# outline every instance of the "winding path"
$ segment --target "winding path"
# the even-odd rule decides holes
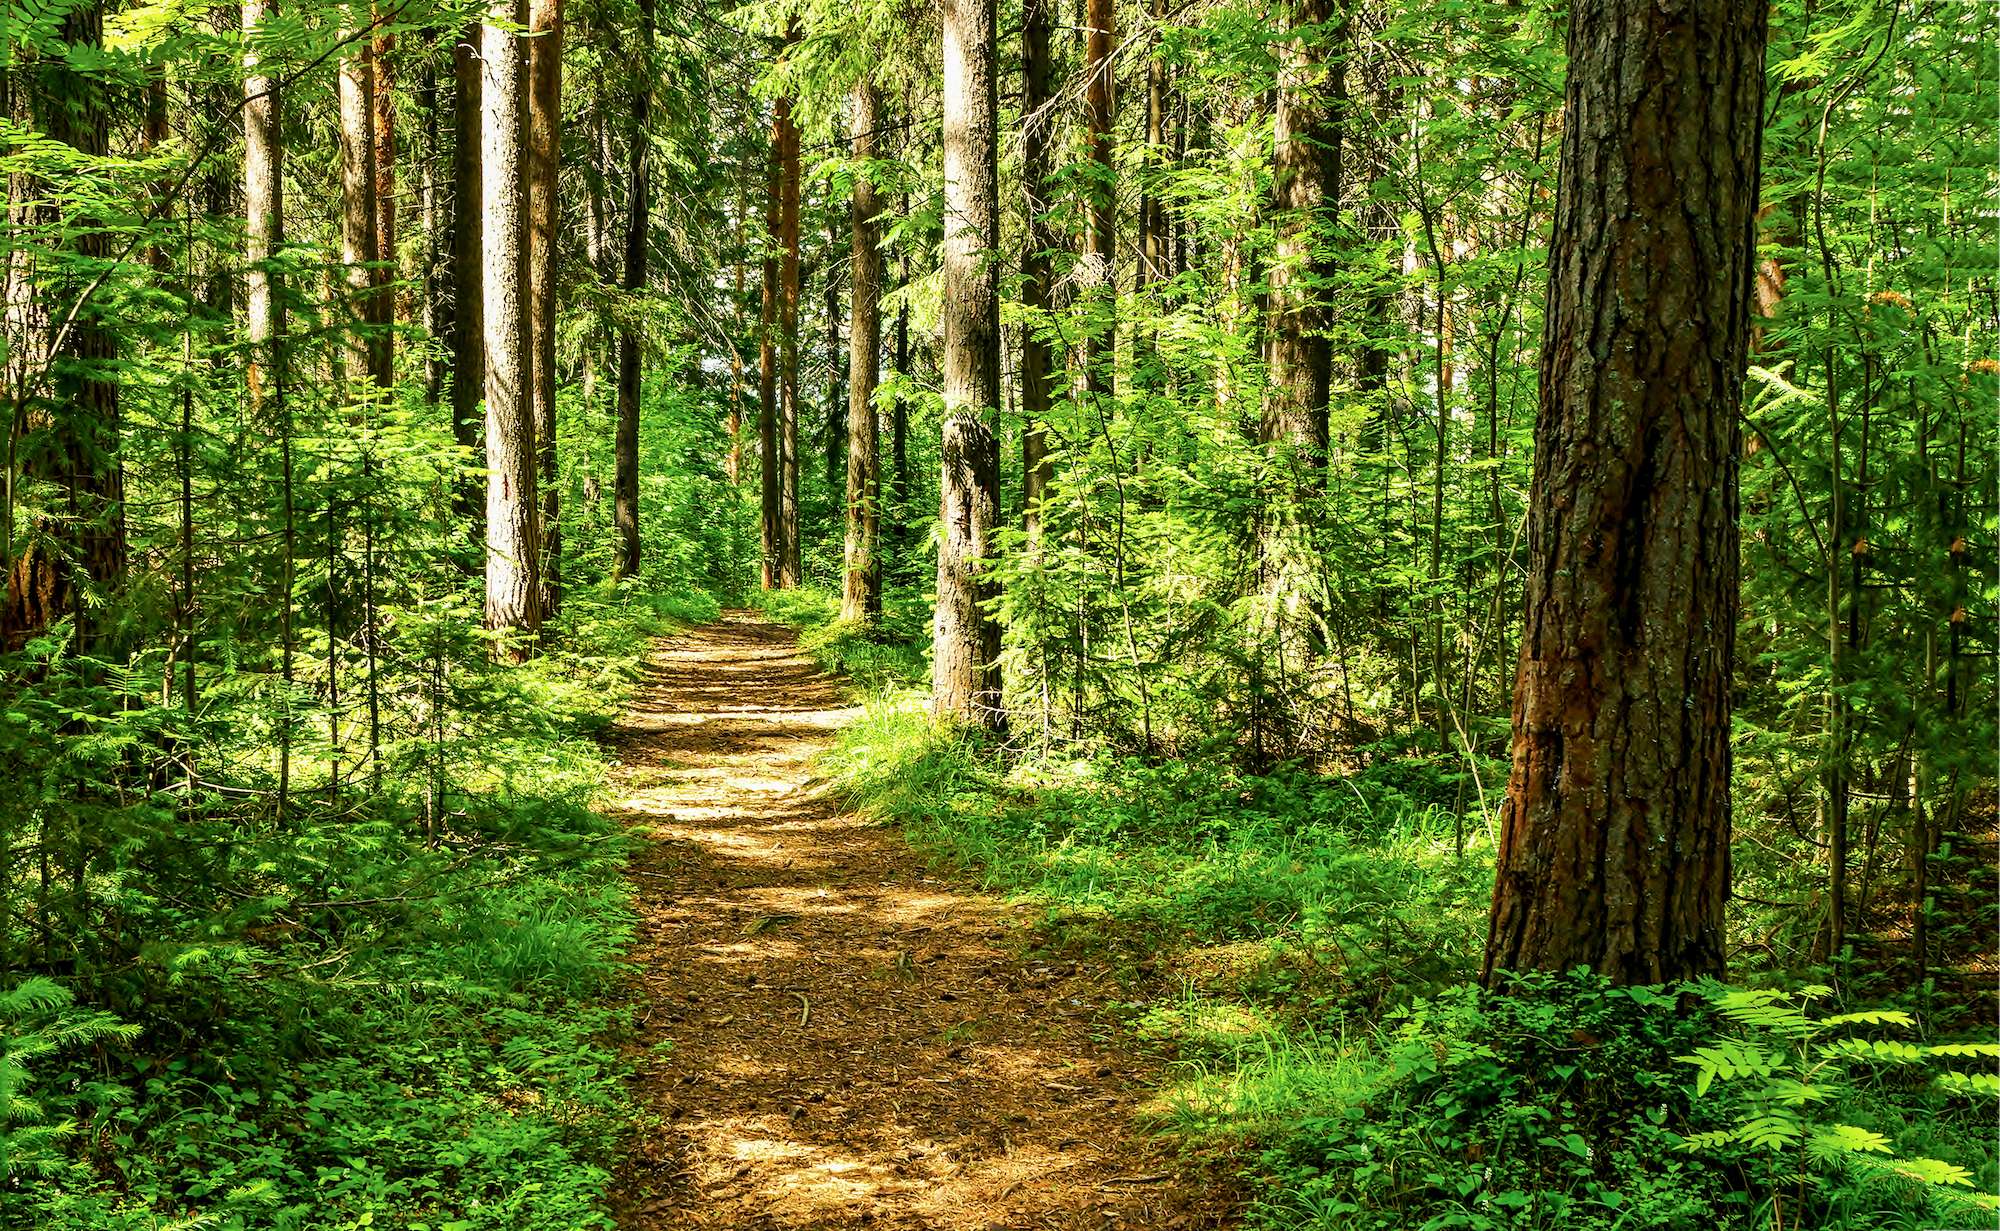
[[[780,1228],[844,1229],[1185,1228],[1225,1226],[1231,1196],[1131,1125],[1155,1073],[1108,1037],[1092,970],[1022,958],[1035,916],[930,867],[894,834],[847,813],[811,776],[811,760],[858,711],[795,645],[791,632],[752,613],[734,612],[661,645],[632,709],[610,737],[619,761],[611,806],[649,839],[633,868],[641,913],[635,991],[642,998],[639,1095],[659,1122],[638,1141],[620,1184],[620,1226],[638,1231]]]

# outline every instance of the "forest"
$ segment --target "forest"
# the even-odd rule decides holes
[[[2000,6],[1923,0],[7,0],[0,26],[0,391],[0,1231],[1193,1228],[1313,1231],[1800,1231],[2000,1227],[2000,689]]]

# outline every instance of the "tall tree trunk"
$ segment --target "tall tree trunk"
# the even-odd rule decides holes
[[[784,131],[775,111],[769,138],[765,185],[766,204],[762,264],[762,291],[759,335],[760,351],[760,393],[759,418],[762,587],[768,591],[782,585],[783,538],[781,504],[782,461],[778,425],[779,408],[778,337],[780,286],[780,250],[782,246],[782,172]]]
[[[729,443],[724,473],[733,489],[741,483],[743,352],[744,301],[746,293],[748,255],[746,245],[748,201],[740,184],[735,205],[733,268],[733,284],[730,306],[731,312],[729,398],[725,425]]]
[[[934,637],[933,712],[940,717],[1000,731],[1005,723],[999,668],[1000,629],[986,605],[996,590],[983,562],[991,555],[998,516],[998,443],[990,421],[1000,401],[997,265],[989,258],[999,242],[997,159],[996,9],[994,0],[945,0],[943,7],[943,156],[944,228],[941,319],[944,418],[941,444],[940,533]]]
[[[253,424],[277,437],[280,452],[281,516],[278,581],[280,677],[285,687],[281,705],[277,808],[281,816],[289,806],[292,728],[290,710],[295,654],[293,624],[296,545],[290,415],[286,401],[284,339],[287,315],[273,259],[283,240],[283,146],[281,132],[281,100],[277,80],[264,74],[256,45],[261,25],[277,11],[273,0],[243,0],[240,11],[244,44],[244,158],[246,337],[248,344],[246,383]]]
[[[380,363],[382,329],[378,323],[377,276],[368,266],[378,259],[377,236],[373,42],[366,36],[367,6],[357,0],[348,7],[346,34],[354,39],[340,62],[337,87],[340,135],[342,261],[346,284],[350,327],[346,373],[352,384],[347,396],[354,403],[387,385]],[[363,380],[375,388],[364,389]]]
[[[614,516],[619,540],[614,572],[619,577],[637,576],[642,561],[639,523],[639,460],[638,456],[641,338],[635,316],[629,311],[620,316],[615,443]],[[639,0],[641,22],[640,71],[633,107],[623,288],[631,297],[645,286],[650,208],[650,113],[652,97],[649,79],[654,51],[655,0]]]
[[[395,37],[384,33],[375,36],[369,56],[372,75],[370,90],[373,202],[375,215],[373,260],[378,263],[370,277],[376,291],[371,315],[377,330],[370,341],[371,375],[384,390],[393,386],[393,322],[399,318],[393,285],[398,276],[397,263],[396,128],[391,57]],[[390,15],[377,10],[377,21],[387,20]]]
[[[1116,263],[1116,113],[1114,52],[1116,29],[1114,0],[1086,0],[1086,81],[1085,100],[1088,148],[1096,170],[1090,189],[1089,225],[1084,252],[1088,279],[1115,319],[1085,335],[1084,355],[1086,388],[1095,398],[1112,393],[1116,344],[1115,307],[1117,288]]]
[[[482,222],[486,416],[487,498],[485,619],[489,630],[517,633],[536,633],[540,623],[539,541],[534,428],[528,382],[531,376],[527,312],[527,238],[524,227],[526,40],[517,32],[526,17],[522,0],[494,0],[482,32]],[[518,642],[511,650],[517,658],[527,652]]]
[[[1021,142],[1021,188],[1026,240],[1022,263],[1022,299],[1032,318],[1021,330],[1020,399],[1023,426],[1022,521],[1031,539],[1039,535],[1041,507],[1052,471],[1046,448],[1046,423],[1053,396],[1054,349],[1042,336],[1032,317],[1052,308],[1051,253],[1057,242],[1047,219],[1050,206],[1047,181],[1053,123],[1053,66],[1050,44],[1051,0],[1024,0],[1022,38],[1023,128]]]
[[[792,588],[802,583],[802,551],[799,516],[800,448],[799,435],[799,313],[800,291],[800,131],[792,116],[791,99],[782,97],[778,102],[781,134],[781,236],[782,242],[780,316],[780,499],[781,587]]]
[[[442,209],[441,173],[442,153],[442,122],[437,63],[439,30],[426,31],[419,64],[417,94],[420,129],[417,180],[419,226],[423,245],[417,279],[425,336],[433,343],[425,348],[423,387],[426,404],[436,408],[444,395],[445,356],[440,347],[452,336],[453,308],[446,248],[449,236]]]
[[[560,149],[563,0],[532,0],[530,15],[527,209],[529,279],[530,391],[536,447],[543,615],[554,615],[561,602],[561,542],[556,427],[556,318],[557,314],[556,233],[560,211],[557,198]]]
[[[844,475],[844,461],[849,448],[846,406],[842,393],[841,351],[839,332],[839,289],[836,271],[840,232],[835,212],[827,210],[827,254],[823,282],[824,310],[827,329],[828,389],[826,433],[824,442],[826,482],[829,489],[835,489]]]
[[[1626,984],[1719,973],[1724,965],[1723,911],[1729,888],[1731,663],[1738,611],[1737,420],[1750,328],[1767,9],[1726,0],[1691,0],[1672,12],[1644,0],[1581,0],[1572,10],[1561,166],[1543,340],[1522,651],[1513,711],[1514,747],[1483,975],[1490,984],[1499,970],[1590,968]]]
[[[884,264],[879,245],[882,202],[872,178],[877,151],[878,95],[873,82],[865,78],[854,86],[851,97],[852,156],[858,165],[852,195],[852,230],[850,311],[849,396],[846,471],[846,526],[842,615],[844,619],[871,623],[881,612],[881,571],[878,546],[880,493],[879,430],[874,402],[881,342],[880,295]]]
[[[481,75],[477,24],[469,24],[453,44],[455,142],[452,167],[451,280],[453,293],[452,366],[452,423],[455,442],[470,455],[478,455],[481,446],[484,370],[483,250],[482,233],[483,183],[481,160]],[[458,508],[474,543],[484,539],[484,503],[475,478],[462,479],[457,495]]]
[[[1260,570],[1281,681],[1303,668],[1313,652],[1318,566],[1311,539],[1310,514],[1323,487],[1326,465],[1331,354],[1325,332],[1327,315],[1323,288],[1332,271],[1331,246],[1323,237],[1324,220],[1339,204],[1342,163],[1341,105],[1345,79],[1345,29],[1330,37],[1324,28],[1341,16],[1335,0],[1299,0],[1291,16],[1292,37],[1283,49],[1277,106],[1271,208],[1278,232],[1269,278],[1269,345],[1271,389],[1260,420],[1260,436],[1277,471],[1275,493],[1261,516]],[[1281,739],[1288,747],[1297,731],[1289,722]]]
[[[1146,177],[1142,182],[1139,217],[1140,237],[1135,287],[1142,289],[1167,276],[1169,270],[1168,233],[1164,203],[1153,183],[1166,167],[1169,148],[1166,141],[1167,66],[1155,49],[1146,61]],[[1165,0],[1149,0],[1149,14],[1156,29],[1166,22]]]

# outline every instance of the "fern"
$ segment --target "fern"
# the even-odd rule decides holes
[[[1920,1065],[1938,1058],[1989,1058],[2000,1056],[2000,1044],[1982,1042],[1924,1045],[1897,1039],[1828,1036],[1852,1026],[1915,1028],[1915,1018],[1899,1010],[1860,1010],[1812,1017],[1811,1003],[1829,994],[1825,987],[1811,987],[1792,993],[1775,990],[1737,990],[1710,983],[1697,988],[1743,1035],[1714,1042],[1678,1059],[1695,1067],[1695,1097],[1708,1098],[1719,1083],[1730,1086],[1742,1109],[1732,1127],[1683,1137],[1679,1148],[1686,1152],[1712,1152],[1735,1146],[1778,1153],[1798,1152],[1801,1176],[1809,1168],[1824,1172],[1849,1171],[1949,1191],[1971,1186],[1974,1177],[1964,1167],[1929,1157],[1898,1157],[1890,1137],[1850,1123],[1819,1123],[1814,1116],[1844,1089],[1847,1067],[1854,1064]],[[1956,1094],[2000,1095],[2000,1075],[1946,1071],[1934,1076],[1938,1087]]]

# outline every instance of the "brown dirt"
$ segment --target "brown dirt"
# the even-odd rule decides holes
[[[1157,1073],[1118,1042],[1103,1016],[1103,971],[1022,957],[1035,917],[930,867],[891,832],[847,813],[811,775],[811,760],[856,712],[778,625],[735,611],[658,649],[637,702],[612,737],[619,758],[614,805],[648,839],[634,865],[641,920],[634,991],[640,1000],[638,1097],[660,1120],[638,1140],[621,1182],[620,1225],[634,1230],[779,1228],[1186,1228],[1227,1226],[1232,1196],[1195,1164],[1172,1156],[1132,1122]]]

